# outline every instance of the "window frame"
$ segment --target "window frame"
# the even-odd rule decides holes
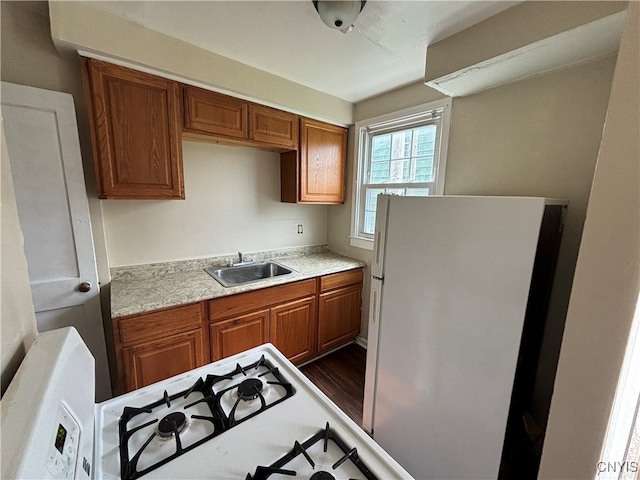
[[[368,168],[369,154],[372,136],[377,134],[405,130],[427,124],[432,120],[435,114],[440,114],[440,118],[436,120],[440,129],[436,136],[436,143],[434,151],[434,177],[433,182],[399,183],[380,184],[380,188],[393,188],[397,186],[401,188],[430,188],[430,195],[443,195],[452,102],[451,97],[427,103],[360,121],[355,124],[354,169],[351,214],[350,245],[369,250],[373,250],[373,235],[363,234],[364,210],[366,189],[364,185],[365,176]],[[379,184],[365,184],[374,186]]]

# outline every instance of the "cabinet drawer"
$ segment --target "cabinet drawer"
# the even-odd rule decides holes
[[[219,135],[237,139],[246,139],[248,135],[247,121],[248,109],[248,103],[239,99],[197,88],[184,86],[184,117],[185,129],[199,133]]]
[[[249,104],[249,138],[258,142],[267,143],[286,148],[294,149],[298,146],[299,126],[299,121],[297,116],[290,113],[259,105],[253,104]]]
[[[146,314],[124,317],[117,319],[119,327],[120,340],[123,345],[133,343],[164,337],[170,335],[195,329],[201,327],[203,315],[201,303],[158,311]]]
[[[237,315],[283,303],[292,300],[315,294],[316,280],[310,279],[280,286],[273,287],[211,300],[209,303],[209,321],[217,321]]]
[[[362,283],[363,277],[363,269],[357,269],[324,276],[320,278],[320,292],[322,293],[337,288],[343,287],[349,285],[353,285]]]

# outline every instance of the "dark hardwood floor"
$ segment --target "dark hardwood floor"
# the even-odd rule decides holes
[[[354,343],[302,367],[300,369],[307,377],[351,418],[360,426],[362,423],[362,413],[364,389],[366,350]]]

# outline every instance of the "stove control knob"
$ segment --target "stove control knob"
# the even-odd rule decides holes
[[[80,284],[78,288],[80,292],[84,292],[82,293],[88,292],[91,290],[92,286],[90,282],[84,282]]]

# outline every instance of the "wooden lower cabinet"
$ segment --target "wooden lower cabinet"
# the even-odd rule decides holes
[[[123,355],[125,375],[125,391],[131,391],[195,368],[204,364],[202,330],[194,330],[187,332],[167,337],[157,340],[129,347],[123,348]]]
[[[320,293],[318,297],[318,322],[317,353],[319,354],[354,340],[360,332],[361,312],[362,280],[363,270],[358,269],[320,277]]]
[[[312,357],[315,353],[316,323],[316,279],[309,279],[288,284],[215,299],[209,301],[209,327],[212,360],[217,360],[265,343],[271,342],[295,364]]]
[[[305,362],[324,352],[354,340],[360,331],[362,281],[363,269],[356,269],[314,278],[163,310],[113,319],[113,336],[118,377],[114,381],[114,391],[116,395],[136,389],[269,342],[273,343],[295,365]]]
[[[268,341],[268,331],[269,309],[265,309],[214,323],[209,326],[211,349],[211,360],[215,361],[263,344]]]
[[[318,324],[318,353],[324,352],[342,344],[353,340],[360,333],[361,297],[361,286],[352,286],[327,293],[319,295],[319,318],[323,320]]]
[[[113,319],[113,335],[117,373],[113,388],[116,395],[136,389],[187,371],[205,364],[209,361],[207,348],[208,338],[203,332],[205,304],[200,302],[193,304],[146,313]]]
[[[309,297],[272,308],[270,315],[270,341],[290,360],[294,363],[300,363],[310,359],[315,355],[316,320],[315,309],[315,297]]]

